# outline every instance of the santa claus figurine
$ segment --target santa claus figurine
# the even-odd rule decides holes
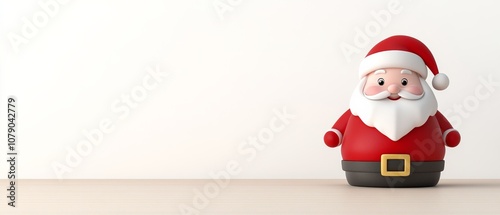
[[[360,81],[353,93],[350,102],[350,109],[345,112],[325,135],[324,140],[327,146],[334,147],[341,145],[342,158],[342,166],[349,184],[355,186],[386,187],[419,187],[434,186],[439,182],[440,174],[444,167],[445,146],[454,147],[458,145],[461,139],[460,135],[437,109],[437,102],[432,90],[425,81],[428,75],[427,68],[431,71],[434,76],[432,80],[433,87],[438,90],[444,90],[449,84],[448,76],[439,72],[435,60],[431,52],[420,40],[407,36],[399,35],[390,37],[380,42],[373,47],[362,61],[359,68]]]

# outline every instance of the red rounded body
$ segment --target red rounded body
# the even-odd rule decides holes
[[[415,128],[400,139],[396,141],[391,140],[380,132],[375,128],[365,125],[358,116],[350,115],[347,123],[345,129],[341,147],[343,159],[349,161],[380,161],[381,154],[409,154],[412,161],[436,161],[443,160],[445,153],[445,145],[443,139],[443,132],[440,127],[439,123],[435,116],[430,116],[424,125]]]

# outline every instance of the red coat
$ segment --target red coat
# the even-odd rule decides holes
[[[347,110],[338,120],[334,125],[330,131],[325,134],[324,140],[327,145],[331,147],[335,147],[342,144],[342,155],[344,160],[351,161],[380,161],[381,154],[410,154],[411,161],[436,161],[443,160],[445,153],[445,145],[452,147],[456,146],[460,141],[460,134],[455,130],[444,116],[438,111],[434,116],[430,116],[426,122],[421,126],[415,128],[397,141],[393,141],[377,130],[376,128],[365,125],[359,117],[352,115],[351,111]]]

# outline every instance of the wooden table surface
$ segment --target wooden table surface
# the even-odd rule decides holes
[[[366,188],[349,186],[345,180],[231,180],[224,181],[202,180],[17,180],[16,208],[8,206],[7,191],[1,202],[0,214],[151,214],[496,214],[500,214],[500,180],[441,180],[438,186],[430,188]],[[8,182],[0,179],[0,187],[5,191]]]

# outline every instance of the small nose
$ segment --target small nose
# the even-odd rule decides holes
[[[400,92],[400,90],[399,86],[395,85],[397,84],[393,84],[387,87],[389,88],[387,89],[389,93],[390,92],[391,94],[395,94]]]

